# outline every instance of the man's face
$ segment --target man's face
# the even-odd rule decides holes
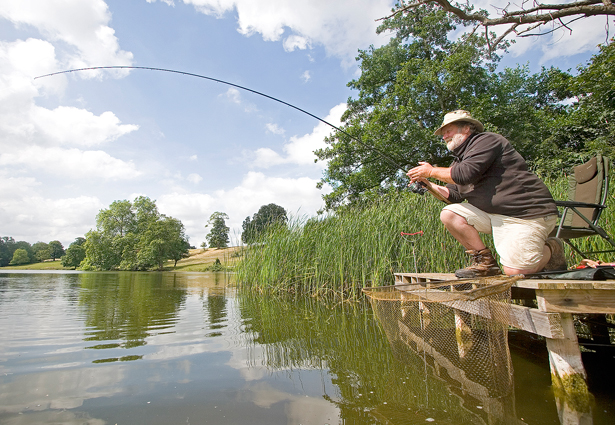
[[[451,123],[442,128],[442,137],[445,142],[447,146],[448,150],[452,151],[461,145],[467,138],[470,134],[470,128],[466,125],[461,125],[458,123]]]

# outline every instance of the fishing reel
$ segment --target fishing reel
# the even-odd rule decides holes
[[[427,191],[427,189],[423,182],[416,181],[412,183],[408,186],[408,187],[411,192],[421,195],[424,195]]]

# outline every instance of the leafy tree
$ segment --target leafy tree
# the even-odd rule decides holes
[[[229,242],[229,227],[226,226],[225,220],[229,218],[227,214],[220,212],[214,212],[210,217],[208,223],[205,227],[211,226],[211,230],[206,237],[209,246],[219,248],[227,247]]]
[[[109,236],[119,235],[120,237],[130,232],[134,232],[136,227],[136,219],[131,202],[127,200],[123,200],[121,201],[114,201],[108,209],[100,211],[96,218],[97,228]]]
[[[155,268],[162,269],[164,261],[168,259],[174,260],[174,267],[179,260],[188,256],[190,246],[186,236],[183,224],[178,220],[171,217],[163,216],[163,218],[151,224],[141,237],[139,245],[140,249],[137,256],[138,263],[140,268]]]
[[[154,200],[144,196],[140,196],[135,199],[133,206],[135,211],[136,227],[137,225],[136,233],[140,234],[146,231],[152,223],[157,222],[160,218],[160,214]]]
[[[287,221],[287,215],[286,210],[282,207],[271,202],[270,204],[261,206],[257,213],[254,214],[252,218],[248,217],[244,220],[243,224],[242,241],[245,243],[251,243],[258,239],[258,237],[264,233],[269,226],[275,223],[280,223],[285,224]]]
[[[0,238],[0,267],[8,266],[12,259],[15,249],[15,240],[11,237],[5,237]]]
[[[63,245],[59,241],[55,240],[49,243],[49,245],[50,257],[54,262],[56,258],[61,258],[61,256],[65,253]]]
[[[187,236],[185,234],[185,229],[183,224],[178,220],[171,217],[167,217],[164,223],[168,233],[168,237],[167,241],[168,247],[168,258],[174,261],[174,267],[176,266],[178,261],[182,259],[190,256],[189,252],[190,246]]]
[[[318,187],[328,184],[334,189],[324,197],[327,209],[334,209],[349,203],[356,203],[407,187],[405,171],[421,161],[447,166],[453,159],[439,137],[432,133],[440,124],[445,113],[457,109],[466,109],[485,124],[487,130],[501,132],[531,161],[542,159],[544,149],[536,147],[548,133],[549,126],[567,110],[560,102],[568,96],[566,89],[569,75],[554,69],[543,69],[540,74],[530,75],[527,68],[508,69],[498,74],[495,70],[500,58],[490,51],[485,39],[471,32],[456,38],[453,33],[461,21],[436,5],[424,4],[385,20],[377,32],[392,31],[394,35],[388,44],[378,48],[373,47],[359,53],[361,76],[347,85],[358,92],[357,99],[348,99],[348,108],[342,118],[344,132],[336,131],[326,141],[329,146],[315,152],[319,159],[329,161]]]
[[[84,245],[86,241],[86,239],[82,237],[77,237],[74,242],[70,244],[65,253],[65,254],[61,259],[63,267],[71,267],[75,268],[79,267],[81,263],[84,259],[86,254]]]
[[[37,242],[31,246],[34,254],[35,259],[40,262],[42,262],[46,260],[51,258],[49,246],[47,243],[41,242]]]
[[[20,249],[21,249],[25,250],[28,256],[28,263],[31,263],[35,261],[35,256],[33,251],[32,246],[29,242],[25,241],[17,241],[14,246],[15,250]]]
[[[25,249],[19,248],[15,250],[13,257],[10,263],[10,265],[21,265],[30,263],[30,258],[27,251]]]
[[[97,229],[86,233],[86,241],[83,245],[85,252],[85,257],[81,264],[81,268],[107,270],[113,269],[132,270],[162,269],[165,261],[171,259],[177,261],[187,254],[189,245],[183,224],[179,220],[160,214],[154,201],[141,195],[135,199],[134,203],[127,201],[114,201],[108,209],[100,211],[97,217]]]
[[[335,208],[348,201],[354,202],[374,195],[378,196],[392,189],[404,187],[407,183],[404,171],[421,160],[436,163],[450,162],[452,158],[440,140],[432,134],[446,112],[472,104],[477,97],[485,95],[490,74],[497,64],[498,58],[486,50],[484,40],[473,34],[462,36],[458,41],[452,41],[449,36],[458,20],[437,7],[426,5],[388,19],[379,27],[378,32],[393,31],[395,35],[388,44],[379,48],[372,47],[359,53],[361,76],[347,85],[358,92],[358,99],[348,99],[348,108],[343,117],[345,134],[338,131],[326,140],[330,146],[315,152],[320,159],[330,161],[319,186],[328,183],[334,190],[324,197],[327,209]]]
[[[122,251],[117,249],[117,240],[112,236],[100,231],[94,230],[90,230],[86,235],[86,242],[84,245],[86,256],[80,267],[85,270],[110,270],[118,268],[122,260]]]
[[[252,226],[250,215],[244,219],[244,220],[242,224],[242,232],[241,239],[243,243],[250,243],[254,240]]]
[[[203,250],[207,249],[207,242],[203,241],[200,246]]]
[[[576,77],[571,77],[568,82],[571,97],[574,101],[568,106],[568,114],[561,117],[551,126],[552,132],[551,136],[548,140],[556,152],[569,152],[568,156],[562,159],[563,166],[567,168],[574,163],[579,163],[579,156],[587,157],[599,151],[610,158],[615,156],[615,89],[615,44],[612,38],[610,44],[600,46],[599,53],[593,56],[588,64],[578,67],[578,73]]]

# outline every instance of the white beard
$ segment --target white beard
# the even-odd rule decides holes
[[[452,138],[449,142],[446,142],[447,148],[450,151],[452,151],[461,145],[466,140],[467,136],[463,134],[457,133]]]

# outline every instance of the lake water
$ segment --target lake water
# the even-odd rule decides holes
[[[205,273],[4,273],[0,273],[0,424],[340,424],[495,424],[502,423],[559,424],[558,405],[551,389],[546,349],[538,343],[537,355],[515,348],[529,344],[517,334],[510,335],[514,385],[510,392],[496,397],[474,394],[461,384],[452,366],[442,359],[427,358],[407,350],[401,355],[394,352],[368,304],[326,305],[310,299],[279,300],[235,288],[228,275]],[[615,424],[613,375],[601,376],[592,387],[596,400],[591,410],[580,415],[584,423]]]

